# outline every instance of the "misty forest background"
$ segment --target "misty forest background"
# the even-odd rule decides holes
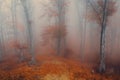
[[[101,25],[96,17],[97,16],[99,16],[100,10],[99,10],[101,6],[100,5],[98,1],[103,1],[101,0],[0,0],[0,60],[2,61],[7,55],[16,54],[20,56],[20,60],[22,61],[23,59],[24,53],[29,53],[31,56],[31,61],[32,63],[36,62],[35,58],[36,54],[51,54],[51,55],[55,54],[59,56],[69,57],[71,58],[78,59],[82,62],[97,63],[99,63],[100,59],[100,47]],[[120,21],[119,23],[120,17],[119,15],[120,11],[120,1],[118,0],[102,0],[105,1],[112,1],[109,6],[111,10],[110,11],[115,13],[107,16],[110,16],[107,18],[105,36],[105,56],[106,62],[107,62],[113,65],[118,65],[120,62],[119,58],[120,56]]]

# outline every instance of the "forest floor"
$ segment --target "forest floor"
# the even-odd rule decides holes
[[[100,74],[95,71],[92,67],[89,67],[92,65],[84,64],[80,64],[80,62],[76,60],[66,59],[61,57],[53,56],[48,56],[45,55],[41,56],[37,56],[37,60],[35,65],[28,65],[29,59],[27,59],[23,62],[19,62],[18,59],[13,56],[8,58],[10,59],[8,60],[6,60],[0,63],[0,80],[120,80],[120,74],[118,74],[114,72],[111,70],[107,72],[104,74]]]

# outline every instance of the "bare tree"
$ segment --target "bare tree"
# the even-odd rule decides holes
[[[15,41],[14,39],[15,43],[18,41],[18,35],[16,27],[17,27],[16,24],[17,24],[16,19],[16,13],[17,1],[19,0],[12,0],[11,3],[11,8],[12,20],[12,24],[14,33],[14,37]],[[15,47],[15,53],[18,53],[17,49]]]
[[[57,22],[58,31],[57,42],[57,54],[60,55],[63,47],[65,50],[65,37],[63,40],[63,44],[62,41],[62,36],[61,38],[62,29],[64,29],[65,27],[65,9],[66,3],[65,5],[65,0],[56,0],[57,10],[58,17]],[[63,46],[61,45],[64,44]],[[65,29],[65,30],[66,30],[67,29]]]
[[[86,36],[86,18],[88,10],[88,1],[86,0],[82,0],[82,3],[84,3],[84,8],[83,6],[84,12],[84,16],[81,17],[81,15],[80,17],[81,11],[79,7],[80,3],[80,0],[78,0],[78,2],[76,6],[77,6],[78,13],[79,21],[81,21],[81,22],[80,24],[79,22],[80,32],[80,38],[81,36],[80,45],[80,57],[83,62],[84,55],[83,57],[84,53],[85,47],[85,42],[86,38],[85,40]],[[82,26],[80,26],[80,25],[82,22]],[[82,21],[81,19],[82,17]]]
[[[12,17],[12,21],[14,32],[14,36],[16,42],[17,40],[17,38],[18,34],[17,36],[18,32],[17,34],[16,23],[16,4],[17,0],[13,0],[11,1],[11,5]]]
[[[24,10],[26,21],[27,24],[25,25],[27,25],[28,35],[29,49],[31,56],[32,54],[31,59],[31,64],[34,64],[36,62],[35,59],[34,47],[33,40],[33,33],[32,20],[32,15],[30,14],[32,14],[31,10],[31,6],[30,1],[32,0],[20,0]]]
[[[0,23],[1,21],[0,26],[0,61],[4,60],[3,59],[4,49],[4,43],[3,30],[3,23],[2,19],[3,21],[3,16],[1,11],[2,7],[1,9],[2,5],[2,1],[0,1]]]
[[[100,42],[100,65],[99,70],[102,74],[103,71],[104,73],[106,69],[105,60],[105,46],[106,40],[105,42],[106,36],[106,28],[108,24],[109,20],[109,17],[113,15],[116,11],[116,6],[115,5],[116,1],[110,0],[98,0],[96,5],[95,2],[93,2],[89,0],[88,0],[93,10],[92,20],[93,19],[94,20],[101,26],[101,30],[100,35],[101,33]]]

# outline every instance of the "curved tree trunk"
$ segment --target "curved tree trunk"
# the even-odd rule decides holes
[[[107,15],[107,0],[104,0],[103,13],[102,23],[101,28],[101,36],[100,40],[101,38],[100,43],[100,65],[99,70],[102,74],[103,71],[104,73],[106,69],[105,62],[105,40],[106,36],[105,38],[106,29]]]

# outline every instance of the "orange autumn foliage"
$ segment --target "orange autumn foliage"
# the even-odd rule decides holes
[[[103,16],[102,18],[103,14],[103,8],[104,4],[103,0],[98,0],[97,3],[97,5],[92,4],[92,1],[91,3],[92,7],[91,5],[92,9],[91,11],[93,12],[90,12],[87,16],[87,17],[89,20],[93,20],[96,21],[100,26],[102,21]],[[117,10],[116,1],[110,0],[107,2],[107,16],[106,14],[107,18],[107,23],[109,18],[111,16],[113,16],[113,15]]]
[[[18,41],[13,41],[15,40],[12,41],[9,43],[11,47],[22,50],[23,49],[27,49],[28,47],[28,45],[26,44],[22,44]]]
[[[70,60],[55,56],[47,56],[43,55],[45,56],[40,55],[42,56],[37,56],[37,58],[38,64],[37,64],[33,66],[29,66],[27,63],[27,62],[22,63],[14,65],[12,69],[8,70],[8,71],[0,69],[0,79],[5,80],[54,80],[52,79],[55,75],[56,76],[56,80],[77,80],[75,79],[80,80],[119,80],[119,75],[115,74],[112,75],[108,74],[101,75],[95,72],[92,72],[92,68],[90,67],[86,64],[80,64],[79,61],[74,60]],[[62,76],[64,75],[64,77],[63,78],[59,78],[62,77]],[[7,64],[6,62],[6,65],[4,64],[5,67]],[[49,78],[46,78],[47,77]]]
[[[117,1],[109,0],[107,4],[107,16],[111,16],[117,11],[116,2]],[[100,7],[100,12],[102,12],[104,2],[102,1],[104,0],[98,0],[97,4],[98,2],[98,4],[101,8]]]
[[[64,38],[65,38],[67,32],[66,31],[65,27],[59,26],[50,26],[46,29],[45,29],[44,33],[42,35],[43,38],[42,38],[44,42],[42,43],[45,44],[46,44],[50,42],[51,40],[54,41],[59,37],[63,39]]]

